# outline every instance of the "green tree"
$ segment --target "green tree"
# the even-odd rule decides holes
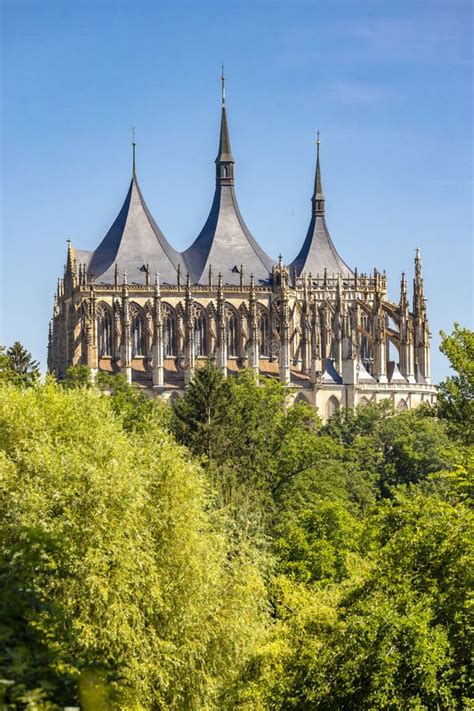
[[[93,389],[65,389],[50,383],[42,387],[23,390],[5,385],[0,392],[0,633],[2,637],[0,671],[7,685],[5,703],[16,709],[26,697],[73,706],[97,692],[110,708],[137,709],[189,709],[212,708],[221,689],[231,681],[254,648],[266,624],[266,596],[262,578],[251,550],[231,548],[223,530],[209,513],[209,490],[199,468],[154,420],[140,432],[126,430],[111,406],[112,399]]]
[[[356,555],[359,544],[360,521],[348,512],[343,503],[326,499],[309,503],[291,515],[286,510],[273,532],[274,544],[273,548],[278,561],[278,571],[299,582],[312,583],[319,581],[341,580],[349,575],[352,560]]]
[[[121,420],[122,426],[129,431],[140,431],[150,426],[157,425],[169,430],[172,413],[169,404],[151,397],[143,390],[133,385],[128,383],[124,375],[120,373],[114,374],[99,372],[96,379],[96,384],[99,390],[106,393],[110,396],[110,403],[113,411]]]
[[[447,357],[451,366],[456,372],[454,376],[449,376],[440,384],[439,395],[439,415],[449,423],[451,433],[454,438],[459,439],[470,445],[474,444],[474,332],[455,323],[453,332],[449,335],[441,330],[442,341],[440,349]]]
[[[177,439],[188,447],[195,454],[199,456],[205,456],[209,462],[215,459],[222,460],[222,453],[228,451],[231,428],[231,382],[209,362],[204,367],[199,369],[185,393],[184,397],[176,399],[173,404],[174,416],[174,429]]]
[[[319,453],[328,443],[321,442],[317,435],[319,423],[316,413],[309,406],[299,403],[287,406],[288,397],[293,394],[276,379],[264,378],[256,379],[252,372],[244,371],[235,377],[226,379],[211,363],[196,372],[192,382],[182,398],[174,402],[174,431],[178,440],[189,447],[191,451],[201,457],[209,478],[218,491],[218,506],[240,521],[239,530],[253,535],[257,529],[266,530],[272,521],[274,510],[290,482],[318,462]]]
[[[7,356],[5,347],[0,345],[0,383],[13,382],[15,374],[12,368],[12,364],[10,358]]]
[[[34,360],[31,354],[17,341],[5,352],[0,353],[0,370],[2,373],[2,380],[6,380],[21,386],[26,387],[33,385],[39,380],[40,372],[38,362]]]
[[[91,369],[86,365],[78,365],[74,366],[69,366],[67,369],[65,378],[61,381],[61,385],[67,389],[82,388],[91,388],[94,386]]]
[[[138,430],[146,427],[150,419],[153,419],[164,427],[169,428],[171,416],[171,411],[167,404],[149,397],[146,392],[133,385],[128,383],[124,375],[120,373],[115,374],[99,371],[94,380],[90,369],[86,364],[68,367],[65,379],[60,382],[61,386],[70,389],[82,388],[89,389],[96,388],[110,396],[110,403],[115,414],[120,417],[122,425],[126,430]]]
[[[368,478],[378,482],[379,492],[382,496],[389,496],[395,486],[425,481],[432,472],[444,470],[449,460],[448,451],[452,446],[444,423],[435,419],[431,410],[423,406],[413,410],[396,414],[391,404],[381,403],[357,408],[355,411],[345,410],[336,413],[322,429],[322,434],[326,433],[344,446],[345,458],[366,473]]]
[[[362,561],[352,578],[334,586],[304,586],[282,580],[275,604],[279,622],[270,640],[244,672],[244,681],[230,699],[229,708],[262,708],[353,710],[457,709],[472,708],[470,653],[473,647],[470,599],[472,587],[474,524],[473,511],[452,491],[452,503],[437,495],[427,495],[414,487],[407,492],[398,491],[393,499],[382,502],[367,523],[367,533],[360,546],[367,554],[366,566]],[[248,689],[263,703],[253,707],[248,703]]]

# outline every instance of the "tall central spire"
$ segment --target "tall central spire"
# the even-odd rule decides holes
[[[221,119],[220,136],[218,154],[215,161],[216,165],[216,183],[219,185],[234,185],[234,161],[231,150],[229,133],[225,102],[225,84],[224,65],[222,65],[221,86],[221,94],[222,102]]]
[[[316,142],[317,148],[317,156],[315,178],[314,190],[312,198],[312,207],[313,215],[324,215],[325,207],[325,202],[322,185],[320,162],[320,137],[318,129]]]
[[[216,184],[213,202],[208,218],[199,235],[188,249],[183,253],[184,261],[195,283],[207,283],[210,267],[214,273],[222,273],[223,284],[240,284],[242,278],[240,270],[240,264],[246,276],[253,273],[259,283],[268,283],[274,261],[261,249],[251,234],[243,219],[238,206],[234,188],[234,160],[231,149],[225,99],[225,74],[222,66],[221,83],[221,119],[218,155],[215,160],[216,170]]]

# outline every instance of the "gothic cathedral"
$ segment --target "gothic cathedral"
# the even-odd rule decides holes
[[[288,265],[265,254],[250,232],[240,212],[235,191],[234,168],[223,89],[219,149],[216,161],[216,188],[209,216],[196,240],[182,253],[175,250],[164,236],[147,207],[138,184],[133,143],[133,171],[129,190],[118,216],[94,252],[78,250],[69,242],[64,276],[58,284],[48,342],[48,369],[61,379],[70,365],[87,364],[95,375],[98,370],[122,374],[152,394],[179,397],[199,366],[210,358],[228,377],[245,367],[291,386],[291,397],[307,400],[326,419],[340,407],[352,407],[389,398],[397,409],[411,408],[436,399],[436,389],[430,381],[430,336],[426,310],[420,254],[416,251],[412,311],[409,307],[406,277],[402,274],[398,304],[388,299],[386,273],[363,274],[345,264],[332,242],[326,222],[318,136],[315,179],[309,227],[298,256]]]

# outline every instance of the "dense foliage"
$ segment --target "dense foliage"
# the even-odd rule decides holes
[[[447,356],[452,367],[455,371],[455,375],[448,377],[440,386],[439,408],[441,416],[450,424],[450,432],[452,436],[463,441],[468,444],[474,445],[474,332],[456,324],[452,335],[441,334],[443,338],[441,348],[442,352]]]
[[[250,372],[226,380],[211,364],[197,372],[185,395],[170,405],[150,399],[119,376],[101,375],[94,384],[87,367],[71,368],[63,384],[14,379],[5,351],[0,354],[0,443],[0,694],[5,709],[53,710],[79,704],[84,710],[107,709],[375,710],[470,709],[474,704],[471,681],[473,536],[472,333],[457,326],[442,346],[456,371],[441,387],[440,406],[395,414],[389,402],[337,413],[325,425],[307,405],[288,401],[289,390],[273,379],[258,379]]]

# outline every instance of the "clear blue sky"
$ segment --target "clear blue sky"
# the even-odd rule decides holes
[[[130,126],[137,126],[138,175],[144,196],[163,232],[176,248],[183,249],[198,235],[210,207],[214,186],[214,161],[218,140],[220,63],[225,61],[231,135],[240,207],[249,226],[265,251],[292,260],[303,241],[309,219],[317,128],[321,131],[322,163],[328,222],[333,239],[346,262],[360,270],[387,269],[391,297],[396,301],[402,269],[412,278],[415,246],[421,246],[431,327],[434,380],[445,377],[449,366],[438,352],[438,329],[450,330],[454,321],[472,323],[472,125],[471,3],[466,0],[422,1],[346,0],[267,2],[159,2],[121,1],[31,2],[2,0],[3,200],[1,341],[9,346],[17,338],[45,365],[47,329],[57,277],[62,274],[68,236],[78,248],[93,249],[103,237],[122,204],[130,180]]]

